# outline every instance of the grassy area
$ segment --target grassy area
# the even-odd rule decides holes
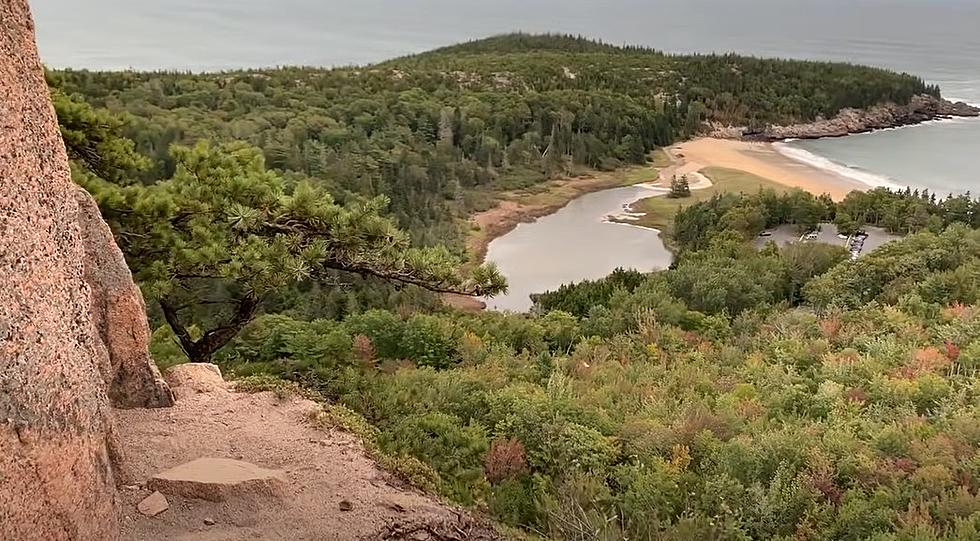
[[[672,165],[672,160],[664,149],[659,148],[650,153],[650,160],[648,164],[643,166],[635,166],[624,169],[616,173],[622,176],[622,184],[629,185],[645,182],[653,182],[657,180],[661,169]]]
[[[658,169],[666,167],[672,164],[674,162],[663,148],[658,148],[651,153],[651,158],[652,166]]]
[[[715,195],[726,193],[754,193],[764,188],[780,192],[789,191],[787,187],[756,175],[738,170],[718,167],[709,167],[700,171],[710,179],[713,185],[709,188],[692,191],[691,197],[680,199],[673,199],[662,196],[652,197],[642,200],[634,205],[634,211],[646,213],[641,219],[629,223],[660,229],[667,232],[677,211],[695,203],[709,199]]]

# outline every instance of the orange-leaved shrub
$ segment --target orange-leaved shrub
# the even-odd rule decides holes
[[[497,439],[492,442],[485,460],[485,472],[487,480],[493,484],[518,477],[528,471],[528,465],[525,447],[520,440],[513,438],[507,439]]]

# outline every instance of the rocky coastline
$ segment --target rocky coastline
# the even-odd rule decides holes
[[[907,105],[884,104],[865,109],[845,109],[831,119],[819,118],[813,122],[782,126],[770,126],[758,131],[751,131],[745,127],[731,127],[713,126],[709,137],[765,142],[774,142],[789,139],[813,139],[839,137],[878,130],[912,125],[934,120],[948,119],[958,117],[980,117],[980,108],[961,102],[954,102],[928,95],[914,96]]]

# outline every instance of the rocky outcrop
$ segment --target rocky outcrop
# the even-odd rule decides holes
[[[89,288],[84,279],[85,249],[76,217],[78,208],[63,145],[34,42],[34,30],[26,0],[4,0],[0,4],[0,229],[3,246],[0,250],[0,539],[89,540],[112,540],[118,538],[117,503],[112,466],[113,430],[103,371],[110,363],[89,311]]]
[[[938,102],[938,108],[935,113],[936,118],[943,117],[949,118],[956,117],[980,117],[980,107],[975,106],[961,101],[957,102],[952,102],[948,100],[937,100],[933,99],[933,103]]]
[[[77,187],[74,192],[78,205],[78,219],[85,251],[85,279],[90,289],[90,312],[102,343],[107,351],[109,362],[102,368],[111,401],[115,407],[168,407],[174,404],[174,396],[150,357],[148,349],[150,335],[143,298],[133,279],[122,253],[115,243],[109,228],[103,220],[95,201],[83,188]]]
[[[775,141],[789,139],[812,139],[830,137],[839,137],[853,134],[922,123],[927,121],[957,117],[980,117],[980,109],[962,102],[955,103],[928,95],[915,96],[907,105],[885,104],[865,109],[845,109],[832,119],[818,119],[813,122],[784,126],[770,126],[760,131],[752,132],[743,127],[714,127],[709,136],[723,138],[765,141]]]

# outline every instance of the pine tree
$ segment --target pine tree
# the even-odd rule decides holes
[[[439,143],[446,146],[451,147],[455,145],[454,122],[454,112],[452,108],[446,107],[441,110],[438,133]]]
[[[674,176],[671,181],[670,192],[667,197],[674,198],[683,198],[690,197],[691,193],[688,179],[686,175],[682,175],[681,177]]]
[[[264,297],[306,279],[332,284],[337,272],[368,276],[434,291],[475,296],[491,295],[505,290],[505,281],[492,265],[479,266],[466,275],[458,270],[460,262],[444,247],[412,248],[409,236],[381,214],[388,202],[384,197],[341,205],[320,187],[306,180],[291,188],[277,173],[266,170],[261,151],[238,142],[218,147],[203,142],[192,148],[176,147],[172,151],[178,166],[172,178],[150,185],[121,186],[87,174],[82,180],[85,187],[95,196],[149,302],[156,303],[191,362],[206,362],[259,313]]]
[[[104,110],[96,110],[85,102],[74,98],[65,93],[58,86],[50,86],[51,97],[59,122],[59,127],[69,157],[103,179],[119,182],[130,182],[137,173],[146,169],[149,164],[147,159],[135,151],[135,146],[133,141],[119,135],[126,123],[123,117],[113,115]]]

